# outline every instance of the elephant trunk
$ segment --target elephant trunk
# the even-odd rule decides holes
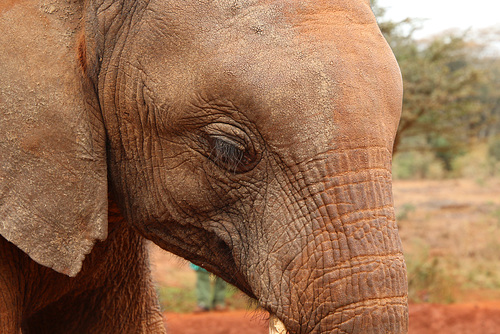
[[[281,245],[278,257],[273,260],[282,273],[279,281],[271,281],[271,285],[280,287],[272,290],[276,295],[270,298],[268,309],[282,320],[290,333],[406,333],[408,324],[406,270],[393,209],[389,152],[384,149],[354,149],[349,152],[337,153],[324,160],[319,159],[295,170],[308,186],[304,188],[308,194],[300,205],[307,212],[298,229],[288,225],[287,233],[290,237],[285,245]]]

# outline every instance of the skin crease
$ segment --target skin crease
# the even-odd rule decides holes
[[[54,11],[35,0],[27,0],[0,7],[0,26],[9,33],[0,37],[0,68],[6,73],[0,83],[1,128],[9,139],[0,142],[1,161],[14,161],[1,168],[0,217],[0,253],[0,333],[56,333],[61,332],[162,333],[161,318],[152,288],[144,238],[217,274],[250,295],[284,323],[290,333],[407,333],[406,273],[393,210],[390,170],[392,147],[401,108],[401,78],[395,59],[383,38],[366,1],[168,1],[118,1],[100,0],[69,3],[54,1]],[[28,19],[24,25],[12,25],[20,15]]]

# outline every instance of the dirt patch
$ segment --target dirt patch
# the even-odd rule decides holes
[[[235,311],[231,312],[213,312],[198,314],[186,314],[166,313],[165,317],[168,334],[198,334],[202,333],[207,334],[268,334],[268,324],[267,315],[263,313],[250,312],[244,311]]]
[[[500,302],[486,303],[446,305],[424,304],[416,304],[410,305],[410,319],[409,334],[495,334],[500,332]],[[268,334],[268,322],[265,314],[245,311],[196,314],[178,314],[172,313],[164,314],[169,334],[264,334]]]
[[[436,333],[443,334],[495,334],[500,332],[500,302],[487,302],[483,303],[444,305],[422,304],[410,305],[410,334],[432,334]]]

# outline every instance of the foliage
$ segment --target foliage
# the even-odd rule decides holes
[[[422,147],[404,147],[403,137],[409,138],[419,136],[425,138],[424,147],[431,148],[440,155],[448,170],[451,165],[449,155],[458,153],[469,138],[476,134],[481,106],[478,88],[482,73],[467,60],[466,44],[463,38],[459,36],[449,36],[437,38],[426,44],[419,43],[412,39],[404,41],[399,38],[389,38],[401,68],[404,84],[403,111],[395,144],[395,151],[402,149],[422,149]]]
[[[196,307],[196,295],[194,287],[190,288],[184,287],[162,286],[157,288],[158,295],[162,312],[191,313]],[[256,302],[234,287],[229,285],[226,291],[226,307],[231,310],[240,309],[247,310],[256,308],[257,304]]]
[[[410,203],[404,203],[400,209],[398,211],[397,209],[396,217],[397,221],[401,221],[409,219],[408,218],[410,213],[414,211],[416,209],[414,205]]]
[[[500,172],[500,137],[495,137],[497,138],[492,138],[488,146],[488,163],[490,171],[490,176],[495,176],[499,174]]]
[[[442,179],[446,175],[442,161],[439,161],[433,153],[428,151],[404,151],[396,156],[393,161],[393,175],[395,179]]]
[[[484,106],[482,117],[483,129],[481,130],[480,137],[485,138],[497,137],[500,136],[500,42],[500,26],[495,28],[492,27],[473,32],[470,45],[470,49],[476,57],[476,66],[482,70],[485,74],[485,80],[481,83],[480,90],[481,101]]]
[[[460,284],[458,284],[456,278],[451,275],[450,270],[445,258],[436,256],[431,256],[427,247],[421,245],[419,253],[413,254],[407,254],[405,260],[407,265],[409,297],[410,301],[415,302],[431,302],[450,303],[455,300],[456,291],[460,289]]]
[[[477,37],[473,42],[466,33],[448,33],[426,40],[417,40],[412,36],[422,22],[411,18],[396,23],[384,18],[385,10],[377,5],[376,1],[372,1],[372,8],[378,20],[381,30],[388,41],[400,65],[404,84],[403,111],[394,147],[394,152],[421,151],[431,151],[442,164],[445,171],[452,171],[454,159],[466,152],[469,147],[479,139],[489,137],[500,131],[500,59],[484,52],[487,41],[482,41]]]
[[[500,162],[500,138],[495,138],[494,140],[493,138],[489,146],[488,153],[492,160],[494,160],[498,162]]]
[[[159,287],[157,291],[162,311],[171,312],[185,313],[192,312],[196,307],[196,296],[194,290],[190,290],[180,287]]]

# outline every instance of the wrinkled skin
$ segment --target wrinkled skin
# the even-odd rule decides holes
[[[162,333],[161,319],[151,282],[144,238],[211,271],[243,290],[284,323],[289,333],[407,333],[406,273],[393,210],[391,187],[391,152],[401,107],[401,80],[398,67],[378,28],[367,1],[263,1],[77,0],[10,0],[0,6],[0,83],[0,160],[0,333],[60,333],[76,331],[110,333]]]

